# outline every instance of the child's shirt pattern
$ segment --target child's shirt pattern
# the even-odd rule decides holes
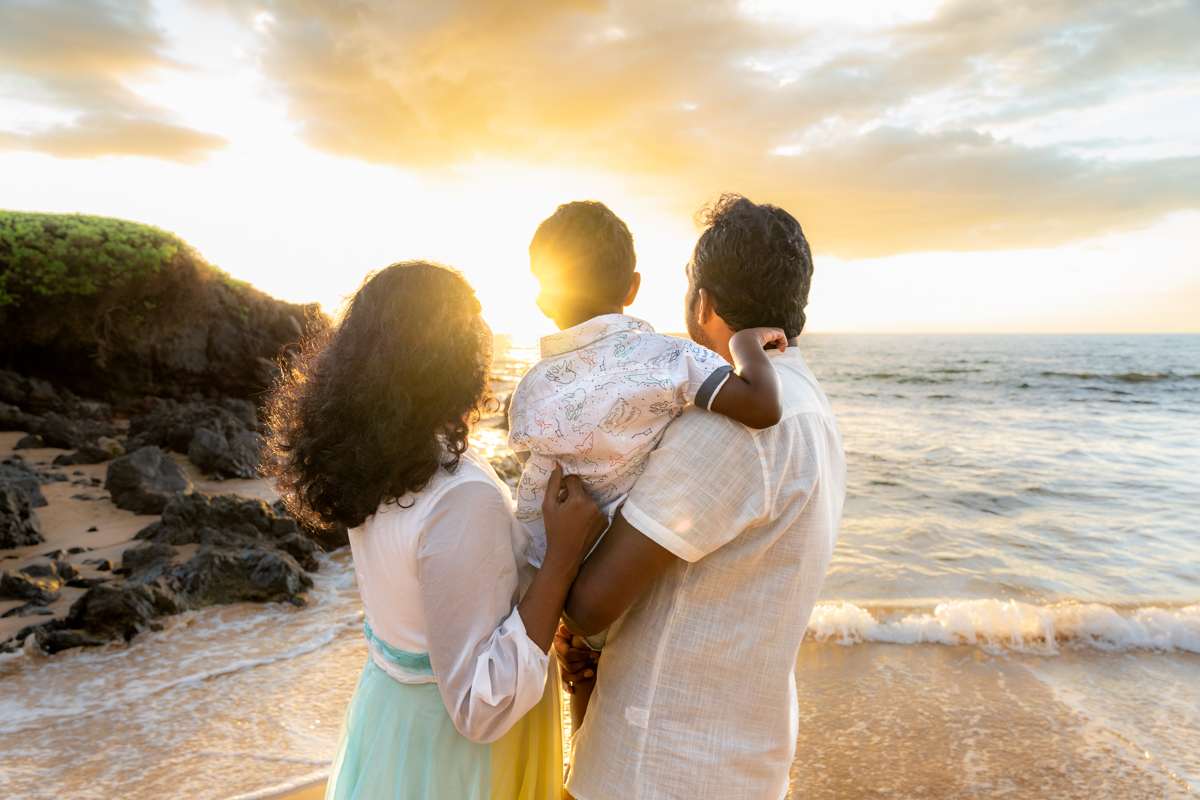
[[[539,567],[544,557],[546,540],[541,519],[541,501],[554,459],[561,463],[565,474],[578,474],[591,494],[610,518],[643,470],[647,455],[657,446],[669,422],[700,394],[705,407],[732,370],[718,354],[690,341],[657,333],[649,323],[631,316],[614,314],[601,316],[540,340],[541,360],[524,376],[513,395],[509,411],[510,426],[509,445],[525,464],[517,494],[517,518],[528,524],[534,536],[527,554],[529,562]]]

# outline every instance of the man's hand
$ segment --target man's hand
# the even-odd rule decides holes
[[[560,676],[569,694],[575,694],[577,684],[589,684],[594,682],[601,653],[586,647],[580,638],[572,635],[565,625],[560,625],[554,637],[553,647],[560,667]]]

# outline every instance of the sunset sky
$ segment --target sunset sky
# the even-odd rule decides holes
[[[682,330],[683,269],[696,235],[691,214],[718,190],[786,207],[802,222],[817,257],[809,329],[819,331],[1200,332],[1200,3],[1195,0],[888,0],[696,2],[677,0],[528,0],[418,3],[393,0],[0,0],[0,208],[98,214],[147,222],[177,233],[228,272],[286,300],[322,302],[330,311],[369,271],[397,260],[428,257],[459,267],[475,285],[495,331],[533,334],[551,329],[536,308],[525,248],[538,222],[569,199],[601,199],[630,223],[645,287],[632,311],[664,330]]]

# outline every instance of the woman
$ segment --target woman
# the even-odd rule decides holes
[[[346,714],[326,794],[330,800],[418,798],[500,800],[562,797],[561,696],[547,656],[566,595],[582,560],[607,522],[575,476],[563,478],[557,465],[550,477],[544,511],[553,554],[535,576],[523,559],[527,533],[512,515],[509,490],[468,443],[469,430],[488,397],[492,337],[470,285],[454,269],[426,262],[396,263],[369,277],[349,301],[340,323],[308,348],[268,402],[268,468],[291,511],[310,526],[348,525],[357,580],[365,608],[365,633],[369,655]]]

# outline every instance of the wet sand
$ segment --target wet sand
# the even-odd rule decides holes
[[[792,773],[792,797],[841,799],[874,796],[914,798],[1011,797],[1027,800],[1107,799],[1127,800],[1195,797],[1200,769],[1200,731],[1183,717],[1165,725],[1145,717],[1174,703],[1197,705],[1199,690],[1177,694],[1188,682],[1200,687],[1200,656],[1185,654],[1150,654],[1158,681],[1147,681],[1139,656],[1080,651],[1045,658],[1011,653],[989,655],[978,648],[935,645],[860,644],[849,646],[808,642],[801,649],[797,672],[800,702],[800,736]],[[1075,703],[1072,690],[1089,691],[1091,702]]]

